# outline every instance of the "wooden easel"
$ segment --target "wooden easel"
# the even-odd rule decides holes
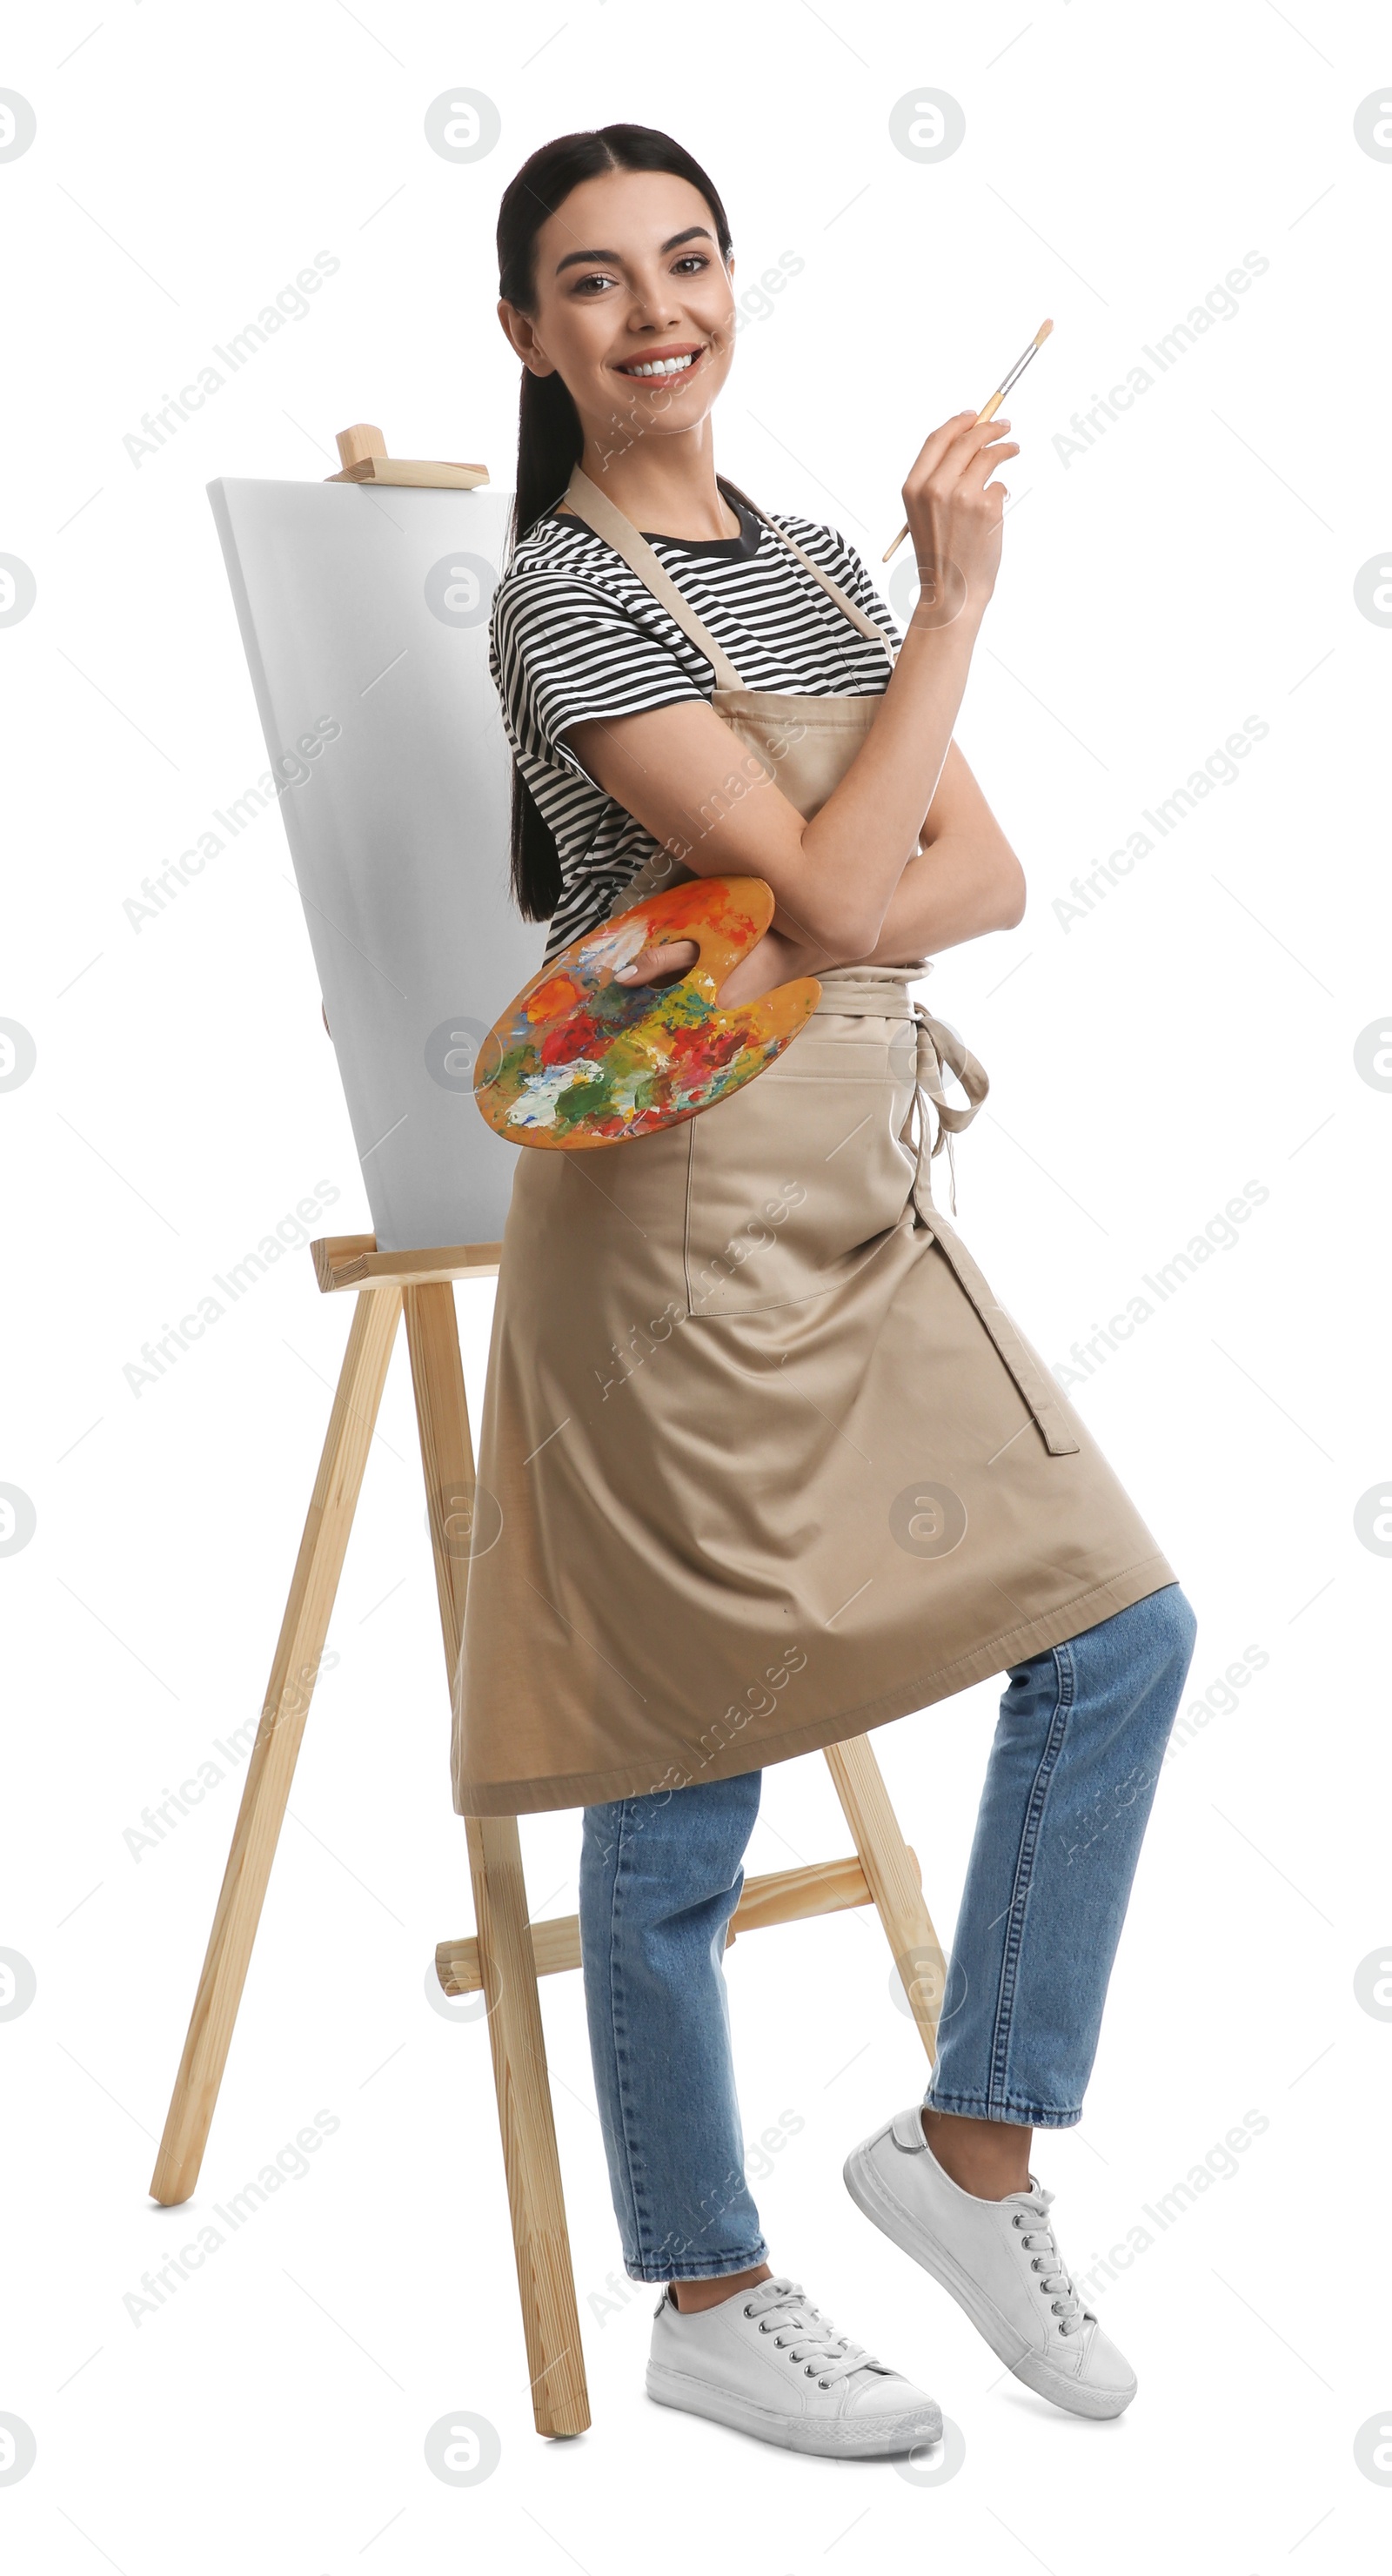
[[[451,1694],[463,1630],[475,1473],[452,1282],[497,1274],[500,1245],[484,1244],[416,1252],[378,1253],[372,1234],[315,1240],[310,1249],[321,1292],[356,1291],[353,1320],[150,2192],[164,2206],[186,2201],[196,2187],[311,1698],[296,1677],[318,1671],[399,1319],[404,1308],[449,1690]],[[435,1967],[447,1995],[484,1990],[536,2428],[551,2437],[583,2432],[590,2416],[536,1977],[580,1965],[578,1917],[530,1924],[516,1818],[466,1818],[476,1933],[438,1944]],[[914,1963],[905,1990],[930,2060],[946,1963],[923,1900],[916,1860],[905,1844],[869,1741],[861,1737],[827,1748],[826,1757],[855,1843],[855,1856],[748,1880],[730,1935],[874,1902],[895,1960]]]
[[[356,1292],[352,1323],[150,2193],[164,2206],[185,2202],[196,2188],[312,1695],[299,1676],[318,1672],[399,1320],[404,1309],[450,1700],[462,1640],[476,1469],[458,1341],[453,1281],[497,1274],[498,1243],[385,1253],[370,1234],[319,1239],[309,1247],[321,1292]],[[581,1964],[577,1917],[530,1924],[516,1818],[466,1818],[476,1932],[437,1945],[436,1970],[445,1994],[484,1991],[536,2429],[553,2438],[583,2432],[590,2417],[536,1977]],[[826,1756],[855,1842],[855,1856],[747,1880],[729,1935],[873,1902],[903,1976],[909,2003],[931,2060],[946,1963],[922,1898],[916,1861],[903,1839],[870,1745],[863,1737],[828,1748]],[[337,434],[342,482],[465,489],[489,482],[485,466],[388,458],[381,429],[361,422]]]

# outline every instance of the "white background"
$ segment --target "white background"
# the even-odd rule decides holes
[[[33,1035],[36,1069],[2,1099],[9,1243],[2,1480],[33,1501],[35,1535],[0,1564],[11,1642],[1,1943],[34,1967],[35,2001],[1,2026],[9,2147],[1,2410],[32,2428],[35,2465],[0,2491],[17,2571],[428,2575],[455,2567],[877,2569],[894,2560],[1015,2571],[1371,2569],[1385,2561],[1392,2489],[1356,2464],[1359,2427],[1391,2419],[1383,2149],[1392,2027],[1355,1998],[1355,1970],[1389,1941],[1385,1642],[1392,1561],[1355,1535],[1355,1506],[1392,1473],[1385,1365],[1387,1093],[1355,1069],[1355,1042],[1389,1007],[1385,871],[1387,627],[1359,611],[1354,582],[1388,542],[1384,290],[1392,166],[1358,146],[1354,114],[1391,72],[1384,12],[1231,0],[1139,13],[1079,0],[919,12],[883,6],[440,8],[249,0],[235,12],[93,3],[10,12],[0,78],[36,110],[35,143],[1,171],[9,357],[0,548],[33,569],[36,605],[1,634],[10,866],[1,1014]],[[716,425],[718,462],[762,502],[836,523],[877,571],[919,441],[990,390],[1047,313],[1057,328],[1017,391],[1004,568],[976,656],[958,735],[1031,880],[1022,926],[941,961],[927,991],[989,1067],[992,1098],[959,1153],[959,1220],[990,1277],[1049,1361],[1061,1361],[1251,1180],[1270,1193],[1250,1221],[1072,1393],[1169,1555],[1201,1619],[1187,1705],[1142,1856],[1083,2125],[1037,2144],[1066,2255],[1084,2273],[1250,2109],[1269,2123],[1230,2175],[1090,2297],[1141,2374],[1135,2406],[1110,2426],[1064,2417],[1011,2380],[950,2300],[861,2220],[840,2185],[844,2152],[926,2081],[873,1915],[741,1939],[728,1964],[746,2134],[801,2120],[756,2187],[773,2252],[835,2319],[937,2394],[966,2451],[946,2483],[788,2456],[645,2401],[650,2291],[621,2282],[576,1976],[542,1987],[595,2426],[569,2445],[533,2433],[485,2031],[429,2009],[424,1981],[436,1940],[472,1928],[463,1829],[449,1802],[449,1713],[406,1362],[398,1348],[197,2200],[164,2212],[146,2192],[240,1793],[234,1772],[137,1860],[125,1830],[260,1706],[350,1316],[295,1250],[139,1397],[124,1366],[321,1180],[340,1196],[309,1233],[358,1229],[367,1211],[283,834],[272,811],[137,932],[122,907],[264,769],[264,752],[204,485],[215,476],[323,477],[343,423],[376,420],[396,454],[476,458],[512,484],[518,371],[495,320],[497,199],[538,142],[622,117],[674,131],[726,197],[741,291],[785,251],[805,263],[776,302],[754,293]],[[990,1684],[875,1735],[941,1933],[950,1934],[997,1697]],[[341,263],[311,305],[138,467],[122,440],[322,249]],[[138,2324],[123,2302],[321,2109],[339,2122],[308,2166]],[[1052,907],[1251,715],[1270,728],[1239,769],[1069,928]],[[769,1773],[751,1872],[847,1847],[825,1766],[816,1757]],[[486,159],[454,166],[425,142],[427,106],[460,82],[497,102],[503,137]],[[467,2489],[430,2474],[426,2430],[461,2408],[497,2427],[499,2466]],[[962,148],[922,165],[890,140],[894,104],[927,83],[962,103]],[[575,1813],[523,1825],[534,1911],[574,1908]],[[1268,268],[1164,374],[1141,357],[1252,251]],[[1055,438],[1139,363],[1154,386],[1068,461]],[[491,1291],[458,1292],[476,1420]],[[1269,1659],[1243,1693],[1204,1695],[1249,1644]]]

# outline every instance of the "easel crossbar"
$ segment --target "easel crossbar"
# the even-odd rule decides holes
[[[875,1901],[859,1856],[756,1876],[747,1881],[727,1935],[726,1948],[741,1933],[870,1904]],[[537,1975],[553,1974],[581,1967],[579,1916],[572,1915],[535,1922],[529,1926]],[[438,1943],[435,1956],[437,1975],[445,1993],[454,1997],[482,1990],[485,1982],[475,1935]],[[921,1870],[914,1852],[907,1853],[921,1887]]]

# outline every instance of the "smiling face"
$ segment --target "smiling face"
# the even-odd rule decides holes
[[[505,332],[524,364],[539,376],[559,372],[579,411],[588,452],[608,452],[636,437],[691,433],[704,421],[729,372],[736,337],[732,269],[723,263],[710,207],[692,184],[674,174],[617,170],[581,183],[541,227],[535,242],[535,312],[529,317],[504,300],[497,307]]]

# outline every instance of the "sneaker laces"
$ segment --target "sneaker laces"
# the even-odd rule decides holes
[[[1029,2195],[1017,2195],[1022,2205],[1013,2222],[1021,2232],[1021,2243],[1032,2258],[1031,2269],[1040,2276],[1042,2287],[1051,2294],[1051,2308],[1060,2321],[1060,2331],[1067,2337],[1080,2330],[1085,2323],[1096,2322],[1093,2312],[1086,2310],[1070,2276],[1047,2213],[1057,2194],[1035,2182]]]
[[[741,2302],[745,2316],[760,2318],[762,2331],[773,2331],[775,2342],[825,2387],[864,2368],[890,2375],[888,2366],[847,2336],[838,2333],[807,2298],[802,2286],[785,2276],[775,2276],[755,2286]],[[774,2312],[779,2312],[777,2323],[782,2330],[774,2330]]]

